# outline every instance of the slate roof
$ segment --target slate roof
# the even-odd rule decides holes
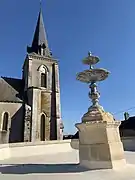
[[[0,80],[0,102],[22,102],[23,88],[24,90],[23,80],[19,79],[5,77],[1,77]]]
[[[43,20],[42,10],[40,9],[39,15],[38,18],[36,27],[32,43],[32,46],[31,47],[27,47],[27,52],[29,53],[34,52],[38,54],[40,54],[39,51],[40,47],[43,46],[45,50],[45,56],[50,57],[51,54],[48,46],[47,36],[46,33]]]
[[[120,129],[130,129],[135,130],[135,116],[131,117],[130,116],[128,120],[125,120],[121,122]]]

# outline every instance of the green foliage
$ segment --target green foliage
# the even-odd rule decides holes
[[[125,120],[128,120],[129,118],[129,113],[127,112],[125,112],[124,115]]]

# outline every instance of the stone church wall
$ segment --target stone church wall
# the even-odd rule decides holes
[[[45,134],[46,140],[49,140],[50,138],[50,122],[51,108],[51,97],[50,93],[41,92],[41,113],[45,113],[46,117],[45,126]]]
[[[0,143],[8,143],[19,142],[23,141],[23,108],[22,103],[7,103],[1,102],[0,105]],[[9,114],[8,125],[7,131],[5,132],[2,131],[3,117],[4,112],[7,112]]]
[[[60,97],[59,76],[59,70],[58,65],[55,60],[46,58],[32,54],[31,53],[28,57],[27,61],[29,61],[28,84],[27,96],[28,98],[28,105],[31,106],[31,134],[31,141],[40,141],[42,139],[41,137],[43,130],[41,127],[41,117],[45,116],[45,134],[43,139],[47,140],[62,139],[62,130],[60,129],[61,119]],[[47,76],[47,88],[43,87],[41,87],[41,73],[44,72],[44,68]],[[24,137],[25,141],[29,141],[27,137],[28,137],[28,131],[26,132],[25,130]]]
[[[40,103],[39,104],[40,100],[40,90],[36,89],[32,89],[32,95],[33,93],[32,98],[33,96],[32,101],[32,112],[31,110],[32,116],[31,135],[31,141],[33,142],[39,140],[39,129],[38,131],[39,125],[38,126],[39,121],[40,109],[39,105]]]
[[[36,59],[35,58],[32,62],[32,66],[30,71],[31,71],[32,80],[31,83],[33,84],[30,84],[34,87],[38,87],[42,86],[40,84],[41,81],[40,76],[39,69],[41,65],[45,65],[48,69],[49,73],[48,74],[48,90],[51,90],[51,81],[52,73],[51,66],[52,68],[52,63],[42,60]]]

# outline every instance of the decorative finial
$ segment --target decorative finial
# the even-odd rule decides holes
[[[98,63],[99,62],[99,58],[96,56],[92,55],[92,54],[89,50],[88,52],[88,56],[83,59],[83,63],[89,65],[90,69],[84,70],[84,71],[77,74],[77,80],[79,80],[86,83],[90,83],[90,86],[89,86],[91,90],[89,94],[89,96],[92,100],[92,105],[89,109],[89,111],[94,108],[96,107],[100,107],[101,109],[103,108],[99,105],[99,101],[100,93],[98,92],[96,82],[105,80],[108,77],[109,73],[106,69],[98,68],[100,69],[96,68],[93,68],[92,64],[93,65],[94,65]]]
[[[91,51],[88,51],[88,56],[92,56],[92,55]]]

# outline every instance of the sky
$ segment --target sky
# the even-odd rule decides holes
[[[91,102],[88,97],[89,90],[88,85],[80,82],[76,80],[76,73],[77,73],[89,68],[85,65],[82,64],[82,59],[87,56],[89,50],[95,55],[100,57],[100,62],[95,66],[99,68],[105,68],[111,72],[109,76],[105,81],[98,83],[98,88],[101,94],[100,103],[107,112],[115,113],[115,119],[119,120],[123,120],[123,112],[130,108],[135,107],[135,0],[42,0],[42,8],[45,26],[47,33],[49,46],[54,56],[59,59],[61,98],[61,104],[62,118],[65,127],[64,132],[67,133],[76,133],[75,123],[81,122],[82,115],[87,112],[88,108],[91,104]],[[0,75],[3,76],[21,78],[22,67],[26,54],[26,47],[31,44],[39,10],[39,0],[1,0],[0,3]],[[135,108],[128,111],[131,116],[135,115]]]

